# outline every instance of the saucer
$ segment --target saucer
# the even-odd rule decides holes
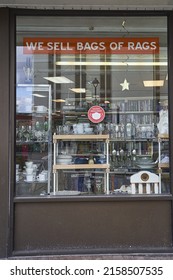
[[[30,181],[25,179],[24,182],[31,183],[35,182],[35,180]]]
[[[46,183],[48,181],[46,180],[37,180],[38,183]]]

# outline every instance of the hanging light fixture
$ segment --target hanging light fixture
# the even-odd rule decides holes
[[[99,84],[99,82],[97,78],[96,78],[90,83],[94,86],[95,92],[95,104],[96,102],[96,98],[97,88]]]

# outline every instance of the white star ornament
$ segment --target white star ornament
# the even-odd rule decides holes
[[[120,84],[122,87],[122,91],[127,90],[129,90],[129,86],[130,82],[129,84],[126,79],[125,79],[123,83],[120,83]]]

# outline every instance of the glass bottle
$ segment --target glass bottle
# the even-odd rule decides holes
[[[127,122],[126,127],[126,137],[130,139],[131,139],[132,135],[132,123],[131,122]]]

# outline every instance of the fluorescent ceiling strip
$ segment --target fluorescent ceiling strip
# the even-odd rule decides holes
[[[163,86],[164,84],[164,80],[151,80],[149,81],[143,81],[145,87],[152,87]]]
[[[84,88],[70,88],[68,89],[75,93],[85,93],[86,91],[86,89]]]
[[[56,100],[51,100],[54,102],[67,102],[63,99],[54,99]]]
[[[75,83],[73,81],[63,76],[59,76],[55,77],[45,77],[43,78],[51,82],[56,83]]]
[[[45,98],[46,96],[39,94],[33,94],[33,96]]]
[[[71,65],[80,66],[80,65],[87,66],[167,66],[167,62],[111,62],[91,61],[82,61],[84,62],[76,61],[59,61],[61,62],[56,62],[56,65],[67,66]]]

